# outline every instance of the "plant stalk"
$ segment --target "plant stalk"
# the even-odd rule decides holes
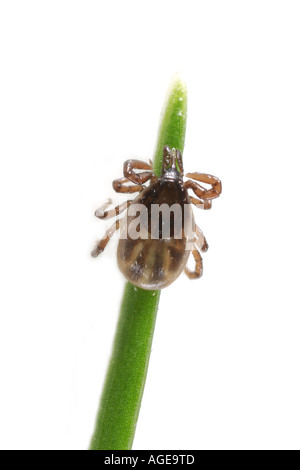
[[[146,379],[160,295],[160,291],[147,291],[126,283],[111,357],[106,376],[95,427],[90,446],[90,450],[130,450],[132,446]],[[163,150],[164,144],[183,152],[185,136],[187,109],[187,93],[185,85],[177,75],[171,82],[162,113],[153,162],[154,172],[158,177],[161,173]]]

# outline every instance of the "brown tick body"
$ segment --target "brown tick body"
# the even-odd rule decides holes
[[[152,165],[136,160],[127,160],[124,165],[124,177],[114,181],[113,186],[115,191],[123,193],[140,192],[134,200],[123,203],[112,210],[106,211],[109,202],[97,210],[95,214],[97,218],[108,219],[128,209],[122,221],[118,219],[96,246],[92,254],[94,258],[102,252],[115,231],[121,228],[121,235],[118,246],[118,252],[117,256],[119,268],[129,282],[144,289],[151,290],[161,289],[171,284],[184,270],[190,279],[201,277],[203,270],[200,251],[205,252],[208,248],[206,240],[201,230],[195,225],[192,204],[207,210],[211,207],[211,200],[219,196],[221,192],[221,182],[215,176],[198,173],[190,173],[185,176],[192,178],[183,183],[183,168],[180,150],[171,149],[164,146],[162,173],[161,177],[156,177],[152,170]],[[190,271],[186,266],[191,251],[195,261],[195,271]],[[199,182],[212,185],[209,189],[204,188]],[[140,231],[130,232],[133,226],[138,226]],[[192,189],[197,198],[188,194],[188,189]],[[167,208],[168,217],[163,216],[166,212],[160,211],[163,207]],[[133,170],[145,170],[139,174]],[[141,218],[141,213],[146,214],[146,218]],[[143,186],[149,180],[149,187]],[[135,185],[125,185],[131,182]],[[159,208],[155,212],[154,218],[154,208]]]

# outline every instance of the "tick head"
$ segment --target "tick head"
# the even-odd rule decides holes
[[[173,147],[171,150],[169,146],[165,146],[163,150],[162,176],[164,179],[177,180],[181,180],[183,176],[183,168],[181,152]]]

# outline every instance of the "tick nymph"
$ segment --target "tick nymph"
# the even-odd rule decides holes
[[[161,289],[171,284],[184,270],[190,279],[200,278],[203,271],[201,252],[207,251],[208,245],[204,236],[199,227],[195,225],[192,204],[203,209],[210,209],[212,200],[220,195],[222,189],[220,180],[214,176],[200,173],[187,173],[186,177],[191,178],[184,182],[182,158],[180,151],[165,146],[163,152],[162,175],[158,177],[154,175],[152,165],[138,160],[127,160],[124,164],[123,177],[112,182],[115,192],[124,193],[140,192],[134,200],[129,200],[110,210],[106,210],[110,202],[99,208],[94,215],[101,219],[108,219],[118,215],[127,209],[125,216],[114,223],[96,246],[92,253],[92,257],[97,257],[104,249],[116,230],[120,229],[120,238],[117,253],[118,264],[121,271],[127,279],[133,284],[144,289],[151,290]],[[195,267],[193,272],[187,266],[187,262],[191,252],[195,261]],[[210,188],[206,189],[200,183],[209,184]],[[188,195],[188,188],[193,191],[194,196]],[[134,170],[143,170],[139,174]],[[149,185],[145,186],[148,181]]]

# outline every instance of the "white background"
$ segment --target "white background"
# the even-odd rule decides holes
[[[95,241],[105,232],[105,223],[93,217],[94,210],[109,196],[114,197],[110,182],[121,175],[123,161],[132,156],[147,160],[153,153],[160,113],[169,80],[176,71],[181,73],[187,83],[189,95],[188,121],[184,159],[185,170],[213,173],[223,181],[223,194],[210,211],[198,211],[196,217],[211,247],[204,257],[204,278],[190,282],[183,276],[162,293],[148,376],[133,449],[259,449],[300,448],[300,386],[299,369],[300,349],[299,256],[300,66],[300,6],[298,1],[60,1],[46,1],[2,1],[0,9],[0,89],[1,161],[0,184],[1,218],[0,270],[1,280],[0,371],[0,446],[4,449],[86,449],[89,443],[116,324],[124,281],[116,266],[116,240],[98,260],[88,257]]]

